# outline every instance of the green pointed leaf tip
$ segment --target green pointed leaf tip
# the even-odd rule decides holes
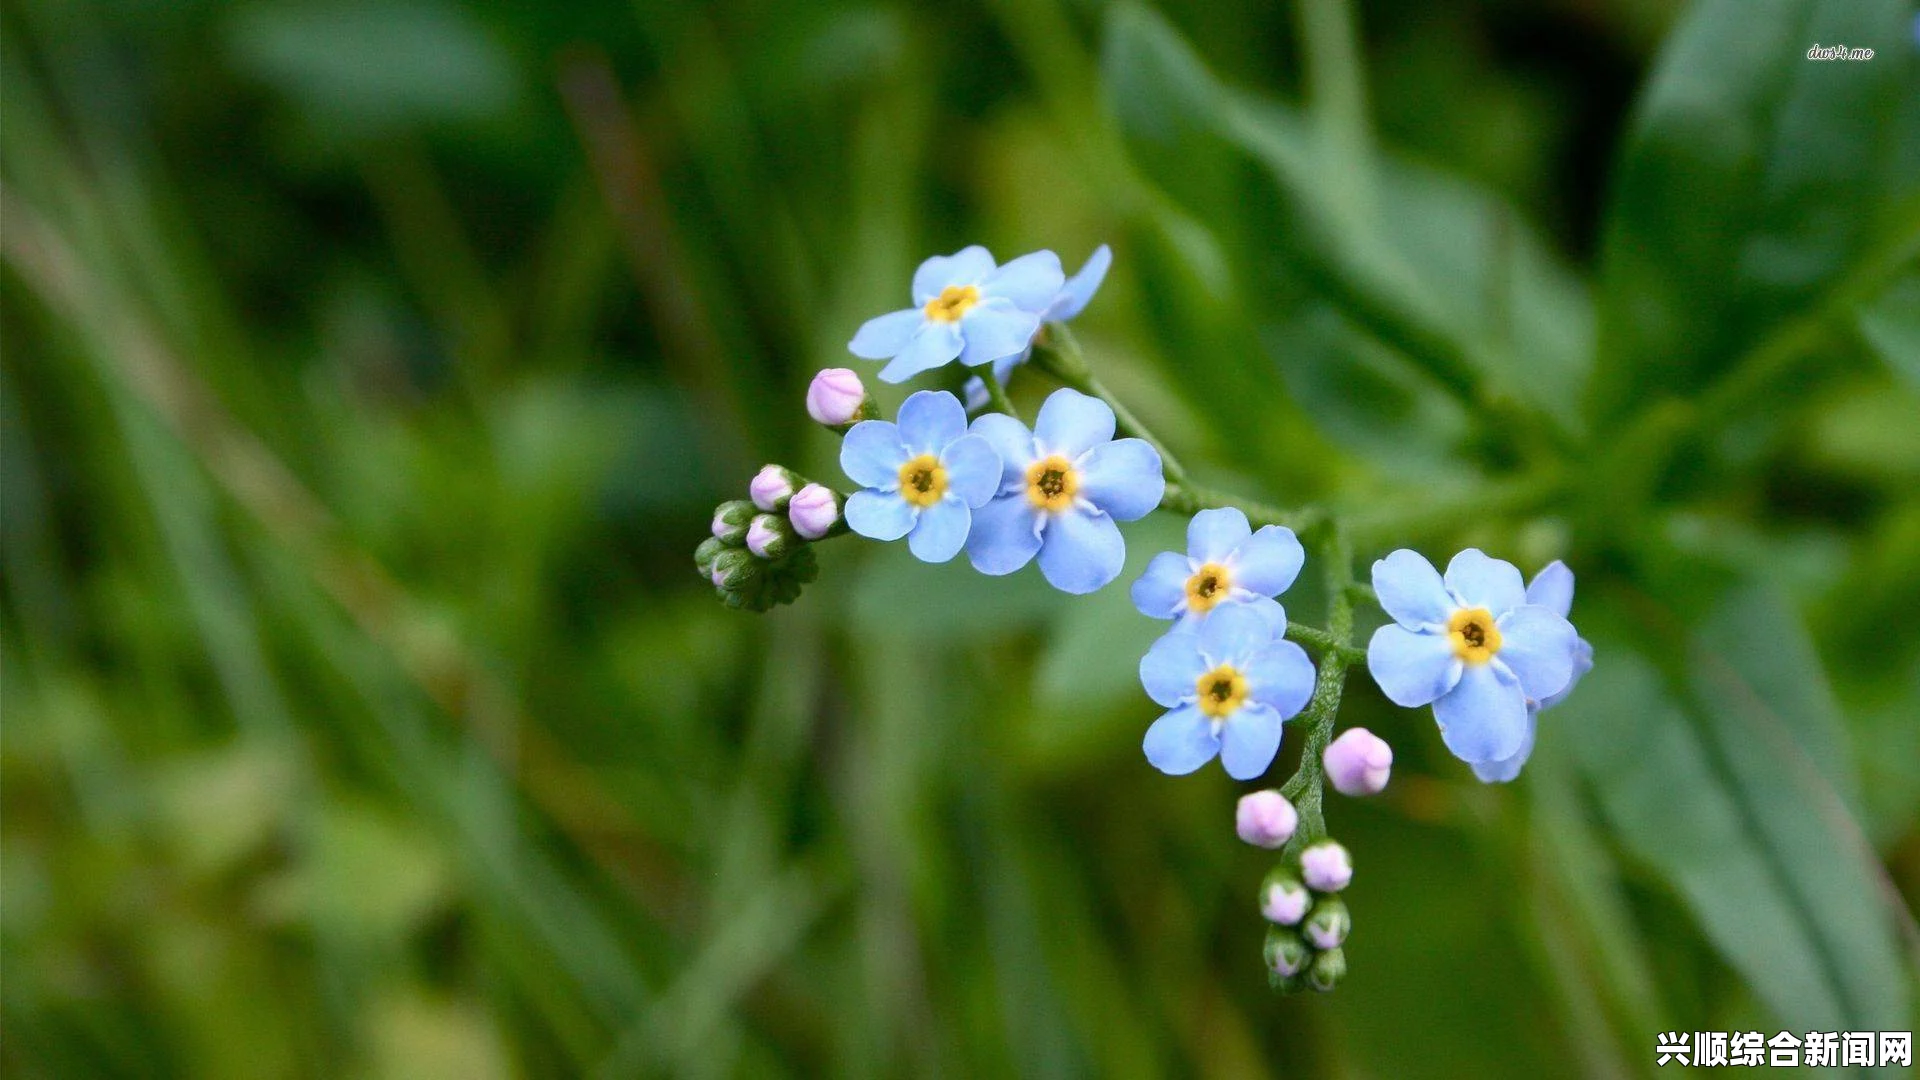
[[[1822,675],[1792,613],[1762,594],[1736,594],[1683,643],[1670,672],[1648,658],[1649,631],[1612,609],[1588,615],[1599,663],[1575,695],[1543,720],[1543,730],[1565,739],[1609,826],[1629,853],[1672,886],[1715,948],[1781,1023],[1804,1029],[1882,1028],[1905,1017],[1908,988],[1883,875],[1849,808],[1856,786]]]

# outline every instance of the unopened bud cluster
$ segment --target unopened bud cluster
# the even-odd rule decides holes
[[[1270,922],[1263,951],[1271,986],[1286,993],[1309,988],[1322,992],[1332,990],[1345,975],[1346,964],[1343,947],[1351,928],[1351,915],[1337,893],[1351,881],[1351,863],[1345,847],[1328,839],[1310,845],[1269,874],[1262,884],[1259,901],[1262,915]]]
[[[809,543],[846,530],[842,517],[843,496],[777,465],[763,467],[749,484],[748,499],[723,503],[714,511],[710,537],[696,548],[696,569],[711,582],[721,599],[730,607],[760,611],[796,600],[804,586],[817,578],[818,566]]]

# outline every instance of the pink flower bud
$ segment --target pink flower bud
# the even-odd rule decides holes
[[[1352,876],[1352,867],[1349,852],[1340,844],[1330,839],[1312,845],[1301,852],[1301,866],[1302,876],[1307,886],[1317,892],[1327,893],[1338,892],[1350,883]]]
[[[1327,776],[1336,790],[1347,796],[1362,796],[1376,794],[1383,790],[1389,778],[1393,757],[1391,746],[1364,728],[1350,728],[1334,739],[1324,752],[1323,760]]]
[[[816,483],[810,483],[791,497],[787,510],[790,523],[799,535],[810,540],[818,540],[825,536],[840,518],[840,498],[830,489]]]
[[[777,559],[783,557],[790,545],[790,536],[782,519],[765,513],[752,518],[747,534],[746,545],[748,550],[763,559]]]
[[[1246,794],[1238,801],[1236,812],[1236,830],[1240,839],[1249,844],[1268,849],[1275,849],[1284,845],[1292,836],[1297,826],[1298,816],[1295,807],[1278,791],[1269,789]]]
[[[784,509],[785,501],[793,492],[790,474],[778,465],[766,465],[758,472],[750,483],[749,495],[755,506],[764,511],[778,511]]]
[[[725,572],[716,566],[712,571],[710,575],[711,580],[716,589],[724,590],[726,580],[726,576]]]
[[[1300,923],[1310,907],[1311,895],[1307,888],[1297,880],[1287,877],[1271,879],[1266,883],[1261,896],[1261,910],[1264,917],[1273,923],[1291,926]]]
[[[867,396],[862,382],[853,370],[842,368],[828,368],[817,373],[809,387],[806,398],[807,411],[814,420],[829,427],[842,427],[859,419]]]

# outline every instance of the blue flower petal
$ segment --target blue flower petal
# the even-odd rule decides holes
[[[1064,284],[1064,274],[1059,258],[1054,252],[1043,250],[1018,257],[999,267],[981,283],[982,296],[1008,299],[1019,309],[1036,315],[1036,329],[1038,316],[1047,309]]]
[[[1202,622],[1198,632],[1198,642],[1201,652],[1213,663],[1232,663],[1238,665],[1271,643],[1279,632],[1284,632],[1284,624],[1276,627],[1270,614],[1257,609],[1251,605],[1231,604],[1216,607]]]
[[[994,576],[1011,573],[1026,565],[1041,548],[1037,516],[1022,494],[998,497],[974,511],[972,525],[965,546],[971,562],[976,570]]]
[[[1034,428],[1034,438],[1043,454],[1061,454],[1074,460],[1093,447],[1111,440],[1115,430],[1115,417],[1110,407],[1103,401],[1068,388],[1062,388],[1053,392],[1041,406]]]
[[[1504,783],[1516,779],[1531,754],[1534,746],[1538,721],[1537,711],[1529,710],[1526,723],[1526,732],[1519,749],[1511,756],[1497,761],[1472,763],[1471,768],[1477,778],[1486,783]]]
[[[987,248],[973,244],[950,256],[933,256],[924,261],[916,271],[912,284],[914,303],[922,307],[939,295],[944,288],[953,285],[978,284],[994,271],[995,263]]]
[[[1132,584],[1130,595],[1136,607],[1142,614],[1152,618],[1169,619],[1176,617],[1185,601],[1185,583],[1192,573],[1187,557],[1171,552],[1161,552],[1154,556],[1142,576]]]
[[[915,524],[916,510],[897,494],[872,490],[861,490],[848,497],[845,507],[845,517],[850,528],[858,534],[875,540],[892,541],[906,535]]]
[[[1454,606],[1446,591],[1440,575],[1424,557],[1409,549],[1399,549],[1372,564],[1372,581],[1379,602],[1388,615],[1406,629],[1413,630],[1437,624],[1444,625]]]
[[[1268,524],[1240,544],[1233,558],[1231,577],[1233,584],[1264,596],[1274,596],[1287,590],[1298,576],[1305,559],[1304,549],[1292,530]]]
[[[1593,668],[1593,647],[1584,639],[1576,639],[1573,652],[1573,670],[1566,686],[1561,690],[1539,701],[1538,709],[1543,711],[1557,705],[1571,694],[1583,676]]]
[[[1080,495],[1119,521],[1135,521],[1157,508],[1164,494],[1165,482],[1159,453],[1143,439],[1127,438],[1097,445],[1082,459]]]
[[[952,441],[939,457],[947,472],[950,498],[956,498],[969,507],[981,507],[994,496],[1001,484],[1002,464],[989,441],[979,435],[967,434]]]
[[[1124,541],[1116,524],[1106,513],[1071,510],[1054,516],[1045,527],[1039,562],[1043,577],[1056,588],[1071,594],[1083,594],[1096,591],[1116,578],[1123,566],[1125,557]]]
[[[968,507],[957,499],[948,497],[922,509],[908,536],[908,548],[916,558],[929,563],[943,563],[953,558],[962,548],[968,536],[971,517]]]
[[[840,459],[842,470],[857,484],[866,488],[892,489],[899,484],[899,470],[911,456],[903,444],[895,423],[869,419],[853,426],[842,440]]]
[[[1240,670],[1247,678],[1249,699],[1272,708],[1283,718],[1294,716],[1304,708],[1311,696],[1316,678],[1315,668],[1303,649],[1293,642],[1282,640],[1271,643],[1248,656]]]
[[[1522,604],[1496,620],[1503,641],[1496,658],[1514,673],[1527,697],[1538,701],[1565,688],[1572,675],[1574,649],[1577,636],[1569,621],[1545,607]]]
[[[1026,351],[1039,325],[1038,317],[1030,312],[1020,310],[1004,299],[981,302],[960,321],[965,343],[959,355],[961,362],[970,367],[980,367]]]
[[[1243,511],[1235,507],[1203,509],[1191,518],[1187,532],[1188,556],[1199,562],[1224,562],[1233,552],[1236,547],[1252,535],[1251,527]]]
[[[1396,624],[1388,624],[1377,629],[1368,645],[1368,668],[1384,694],[1396,704],[1411,708],[1428,704],[1450,690],[1459,676],[1460,665],[1445,634],[1414,632]]]
[[[1268,640],[1276,640],[1283,637],[1287,628],[1287,617],[1283,606],[1273,598],[1247,593],[1243,593],[1215,607],[1214,611],[1218,612],[1231,608],[1248,610],[1260,618],[1268,627]]]
[[[968,413],[978,411],[990,403],[991,397],[981,376],[969,376],[964,383],[962,389],[962,397]]]
[[[1282,735],[1282,718],[1271,708],[1258,704],[1249,704],[1237,710],[1225,723],[1221,735],[1219,752],[1222,765],[1231,778],[1242,781],[1255,779],[1267,771],[1278,751]]]
[[[926,321],[908,344],[878,375],[882,381],[893,383],[903,382],[923,372],[941,367],[955,359],[960,354],[963,343],[958,324],[938,321]]]
[[[1434,702],[1434,713],[1446,745],[1458,758],[1470,763],[1503,760],[1515,754],[1525,737],[1527,711],[1525,696],[1517,681],[1498,664],[1490,663],[1466,667],[1454,688]]]
[[[964,409],[957,398],[949,392],[921,390],[907,397],[900,407],[896,421],[901,441],[911,455],[938,454],[949,444],[967,434],[967,420]]]
[[[1214,733],[1211,721],[1194,704],[1186,704],[1173,709],[1159,718],[1150,726],[1143,739],[1143,749],[1150,764],[1164,773],[1177,776],[1191,774],[1210,760],[1220,751],[1220,737]]]
[[[870,360],[890,359],[903,350],[926,320],[921,308],[909,308],[878,316],[865,322],[848,344],[848,350],[856,356]]]
[[[993,375],[1003,387],[1007,384],[1015,367],[1024,362],[1029,358],[1031,351],[1030,347],[1016,354],[1012,354],[993,361],[992,368]],[[983,385],[982,392],[986,390]]]
[[[1574,591],[1574,574],[1563,562],[1556,560],[1541,570],[1527,587],[1525,603],[1546,607],[1563,617],[1569,617]]]
[[[1192,634],[1171,632],[1158,639],[1139,662],[1139,673],[1143,687],[1155,703],[1171,708],[1196,697],[1198,679],[1211,668],[1200,653],[1196,637]]]
[[[1525,602],[1525,589],[1521,573],[1511,563],[1488,556],[1477,548],[1468,548],[1455,555],[1445,573],[1445,585],[1467,607],[1485,608],[1496,617]]]
[[[1023,483],[1026,469],[1036,458],[1031,432],[1017,419],[1002,413],[989,413],[976,418],[970,426],[970,432],[985,438],[1002,463],[1002,487]]]
[[[1048,308],[1045,317],[1047,321],[1062,321],[1072,319],[1084,309],[1101,286],[1112,262],[1112,251],[1103,243],[1092,254],[1080,270],[1067,280]]]

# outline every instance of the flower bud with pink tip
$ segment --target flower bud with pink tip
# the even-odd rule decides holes
[[[1307,847],[1300,855],[1301,873],[1306,885],[1315,892],[1330,893],[1341,891],[1350,883],[1353,873],[1350,855],[1343,845],[1331,840],[1324,840]]]
[[[752,519],[746,537],[746,547],[753,554],[767,560],[779,560],[800,543],[794,531],[785,519],[769,514],[759,514]]]
[[[1364,796],[1376,794],[1383,790],[1389,779],[1393,757],[1391,747],[1382,739],[1363,728],[1350,728],[1337,737],[1325,750],[1323,758],[1326,774],[1336,790],[1347,796]]]
[[[829,368],[818,372],[810,384],[806,397],[807,412],[816,422],[842,433],[859,421],[871,418],[876,414],[871,401],[857,373],[846,368]]]
[[[750,521],[755,514],[756,509],[752,503],[745,500],[732,500],[716,507],[711,526],[712,536],[727,546],[737,546],[745,542]]]
[[[843,496],[818,483],[809,483],[792,496],[787,507],[788,520],[799,535],[807,540],[819,540],[828,535],[842,520]]]
[[[770,464],[763,467],[750,482],[749,491],[750,499],[759,510],[770,512],[781,512],[785,510],[787,502],[794,492],[799,478],[781,466]]]
[[[1291,926],[1300,923],[1311,906],[1312,895],[1298,877],[1286,870],[1276,869],[1263,881],[1260,897],[1261,913],[1269,922]]]
[[[1301,974],[1307,969],[1314,955],[1307,943],[1297,933],[1270,926],[1263,947],[1264,958],[1270,970],[1282,979],[1288,979]]]
[[[1276,849],[1284,845],[1292,836],[1298,824],[1298,815],[1294,806],[1277,790],[1268,789],[1247,794],[1238,801],[1236,812],[1236,830],[1240,839],[1249,844],[1266,849]]]

